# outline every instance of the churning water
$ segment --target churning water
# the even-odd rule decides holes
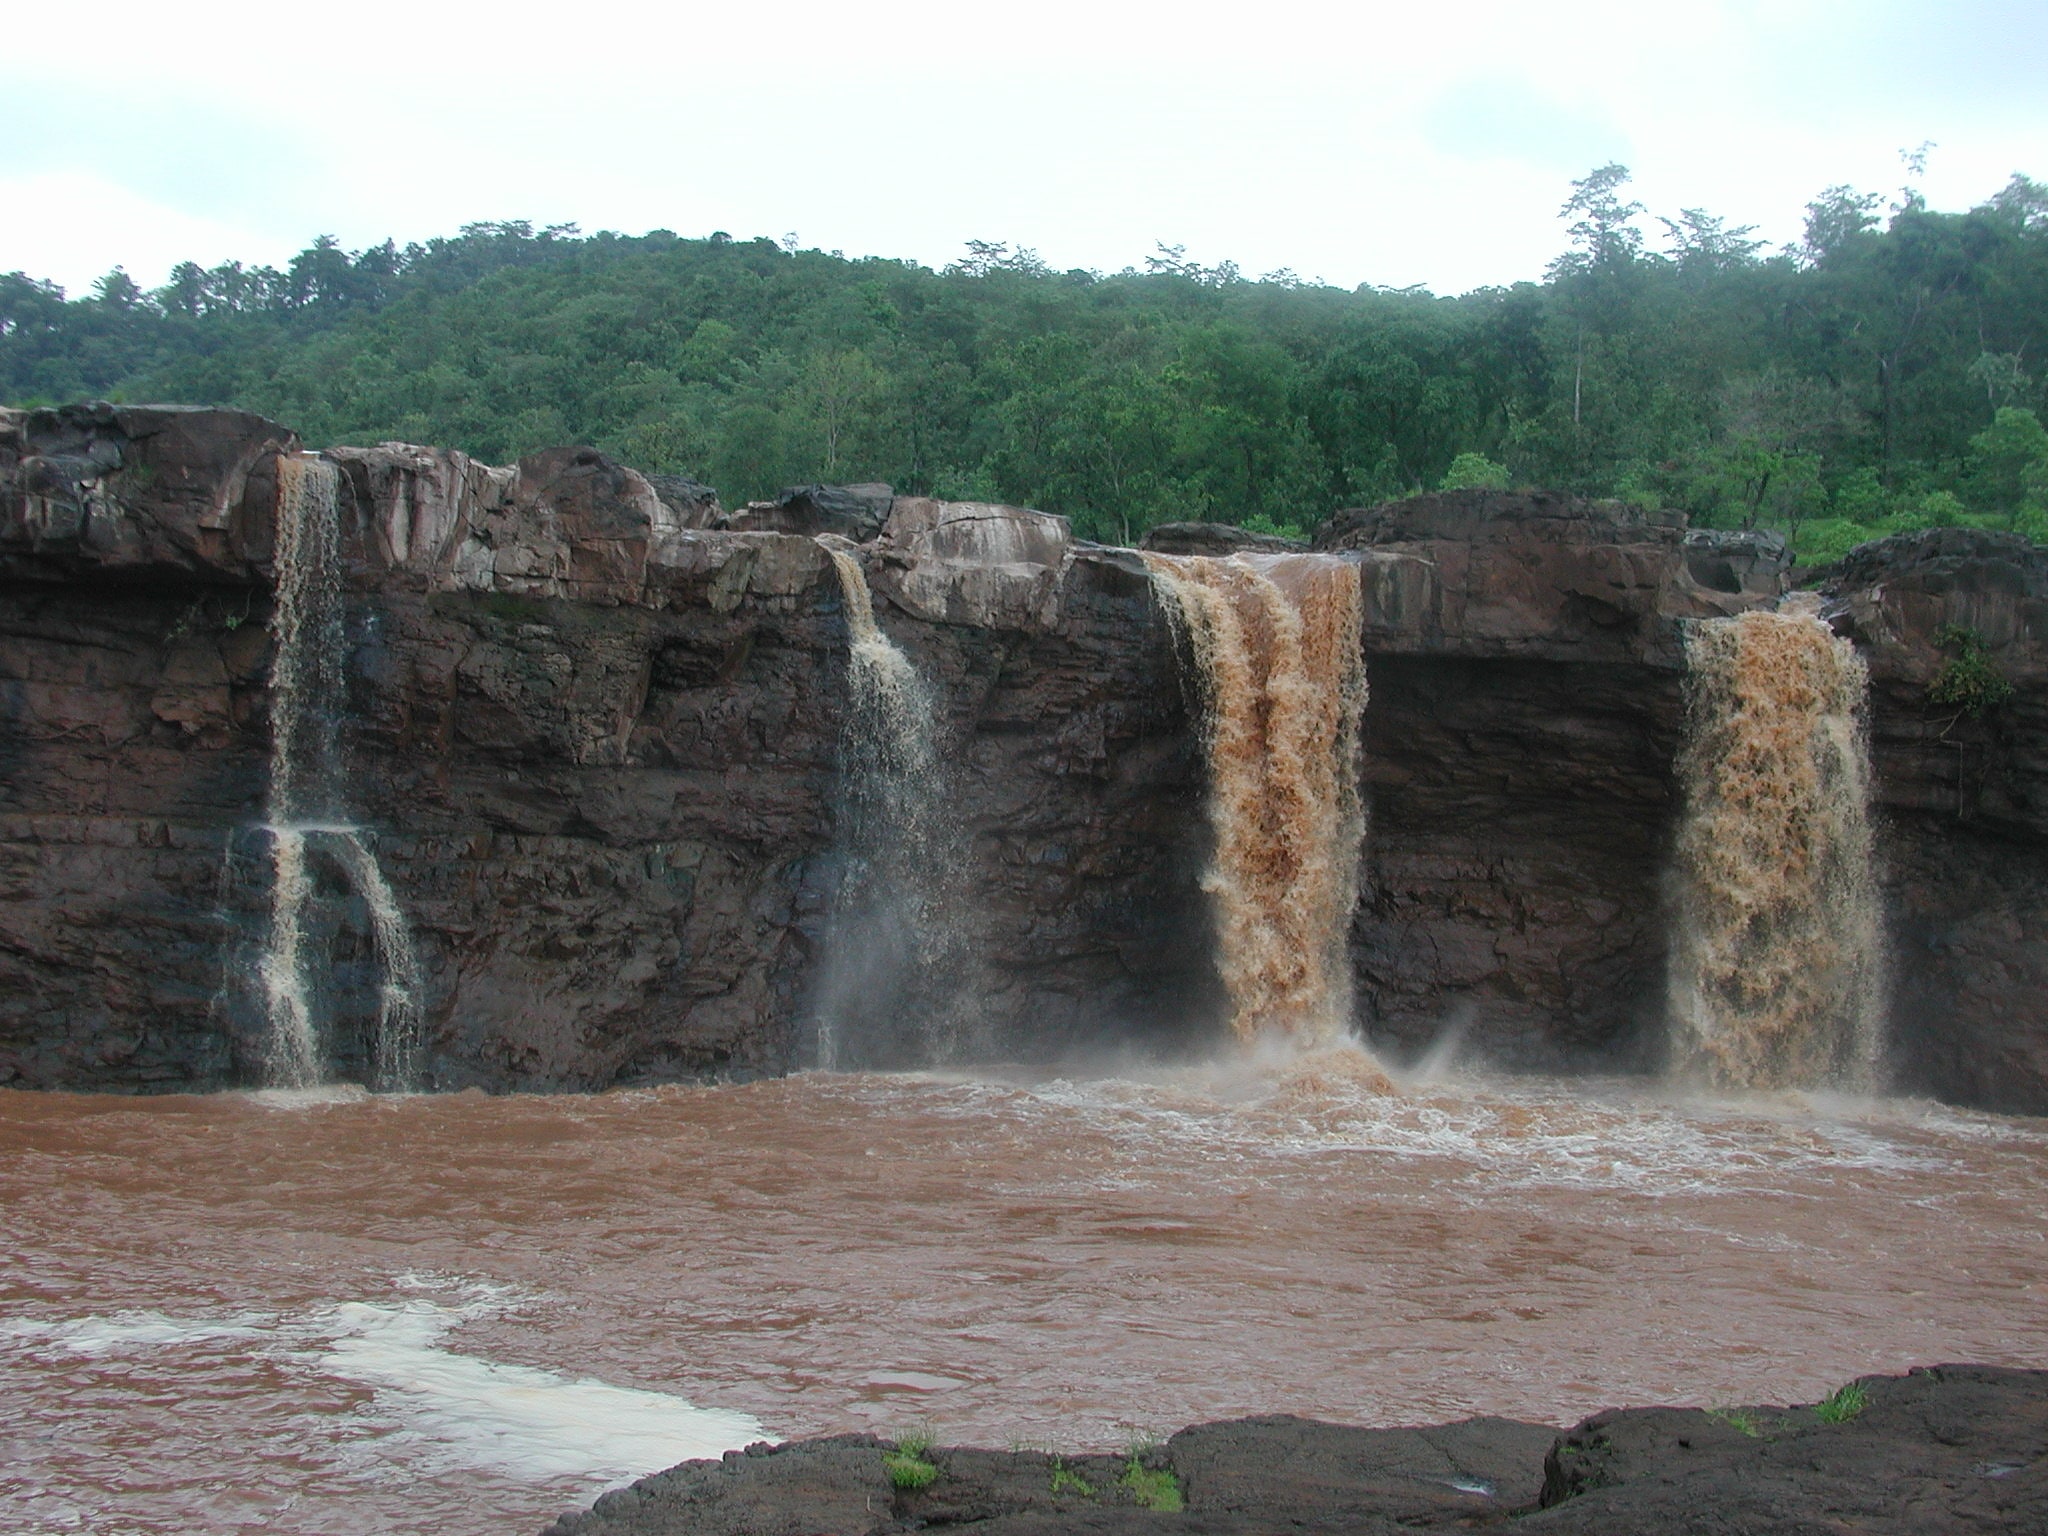
[[[354,1091],[144,1099],[0,1094],[0,1528],[81,1532],[508,1533],[534,1528],[605,1483],[764,1436],[925,1427],[950,1440],[1105,1448],[1202,1418],[1281,1410],[1378,1425],[1494,1412],[1559,1422],[1613,1403],[1814,1400],[1857,1373],[1953,1359],[2039,1365],[2048,1355],[2048,1124],[1911,1103],[1828,1101],[1793,1094],[1695,1099],[1621,1083],[1439,1083],[1386,1094],[1363,1059],[1336,1049],[1285,1068],[1212,1067],[1104,1078],[811,1075],[744,1086],[679,1087],[580,1097],[373,1097]]]

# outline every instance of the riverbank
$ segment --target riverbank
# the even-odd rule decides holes
[[[1262,1536],[1281,1529],[1360,1533],[1504,1527],[1554,1536],[1788,1536],[1792,1533],[2037,1533],[2048,1528],[2048,1372],[1953,1364],[1857,1380],[1819,1404],[1716,1409],[1647,1407],[1594,1415],[1562,1435],[1548,1427],[1489,1417],[1424,1428],[1358,1429],[1278,1415],[1199,1425],[1122,1456],[1064,1456],[1032,1448],[1004,1452],[845,1436],[752,1447],[715,1461],[692,1461],[600,1498],[591,1511],[562,1517],[542,1536],[863,1536],[940,1526],[1019,1536],[1075,1532]]]

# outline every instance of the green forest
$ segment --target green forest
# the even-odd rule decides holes
[[[1781,528],[1809,564],[1891,531],[1958,523],[2048,535],[2048,189],[2023,175],[1968,212],[1936,211],[1910,186],[1889,197],[1836,185],[1814,197],[1797,247],[1776,250],[1700,208],[1654,217],[1631,197],[1628,170],[1607,164],[1562,191],[1558,257],[1540,279],[1443,298],[1422,289],[1334,288],[1278,271],[1255,278],[1168,246],[1124,272],[1051,271],[1031,249],[978,241],[944,270],[755,241],[483,223],[427,243],[349,251],[321,238],[283,268],[180,265],[164,287],[146,291],[117,268],[79,298],[19,272],[0,278],[0,399],[19,406],[88,398],[234,405],[284,420],[315,444],[393,439],[455,446],[498,463],[555,443],[590,443],[640,468],[694,474],[734,505],[804,481],[885,481],[908,493],[1025,504],[1070,514],[1080,535],[1123,543],[1161,520],[1209,519],[1298,533],[1335,510],[1445,486],[1539,486],[1682,509],[1704,526]]]

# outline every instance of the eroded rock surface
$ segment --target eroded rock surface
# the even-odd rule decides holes
[[[1884,1536],[2031,1535],[2048,1528],[2048,1373],[1961,1365],[1857,1382],[1860,1407],[1699,1409],[1645,1408],[1597,1414],[1563,1435],[1547,1427],[1491,1418],[1416,1429],[1363,1430],[1278,1415],[1196,1426],[1136,1458],[939,1448],[921,1454],[937,1476],[924,1488],[893,1487],[883,1455],[890,1444],[864,1435],[754,1447],[716,1461],[690,1462],[602,1497],[591,1511],[563,1516],[543,1536],[873,1536],[940,1525],[1012,1536],[1064,1533],[1270,1533],[1284,1529],[1379,1536],[1418,1530],[1512,1529],[1571,1536],[1790,1536],[1851,1531]]]

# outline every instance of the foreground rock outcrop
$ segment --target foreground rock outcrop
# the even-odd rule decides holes
[[[501,468],[444,448],[333,447],[347,588],[350,796],[416,936],[424,975],[431,1085],[559,1089],[792,1068],[811,1059],[814,992],[840,878],[848,618],[823,537],[861,562],[881,624],[935,686],[984,1025],[977,1049],[1025,1058],[1202,1041],[1223,1013],[1199,877],[1208,847],[1197,701],[1139,555],[1073,540],[1063,519],[1032,510],[898,496],[889,486],[805,487],[733,513],[686,476],[647,476],[587,448],[553,449]],[[1363,1028],[1396,1061],[1449,1037],[1505,1065],[1611,1070],[1654,1063],[1662,1031],[1667,854],[1684,706],[1684,625],[1776,600],[1787,555],[1769,537],[1688,532],[1681,517],[1559,496],[1467,491],[1338,514],[1316,546],[1361,565],[1371,703],[1364,728],[1372,830],[1351,941]],[[249,979],[266,918],[264,846],[278,457],[303,448],[287,427],[234,411],[87,406],[0,416],[0,1083],[123,1090],[215,1087],[255,1079],[262,1024]],[[2048,1108],[2048,559],[2019,541],[1952,530],[1874,545],[1828,577],[1828,610],[1870,659],[1903,1084],[2005,1109]],[[358,1077],[377,1006],[372,925],[339,870],[319,870],[334,1069]],[[1960,626],[2011,692],[1974,717],[1933,700]],[[1162,532],[1174,549],[1282,549],[1210,524]]]
[[[900,1453],[869,1435],[750,1447],[718,1461],[690,1462],[602,1497],[591,1511],[562,1517],[543,1536],[873,1536],[940,1525],[1004,1536],[1191,1532],[1259,1536],[1286,1529],[1378,1536],[1417,1530],[1511,1529],[1574,1536],[1797,1536],[1851,1531],[1874,1536],[1943,1536],[1947,1533],[2036,1533],[2048,1528],[2048,1373],[1959,1364],[1861,1380],[1821,1408],[1637,1409],[1597,1414],[1561,1436],[1548,1427],[1489,1418],[1418,1429],[1365,1430],[1278,1416],[1196,1426],[1130,1457],[943,1449]]]

